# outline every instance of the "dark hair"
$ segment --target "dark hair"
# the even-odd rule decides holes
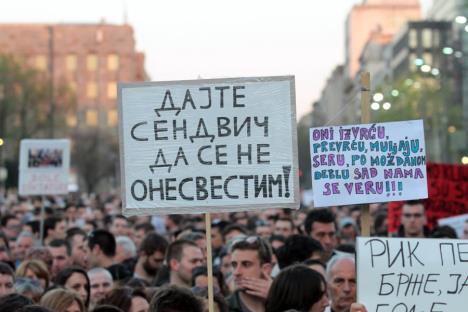
[[[444,225],[437,227],[434,231],[431,236],[433,238],[443,238],[456,239],[459,237],[458,236],[456,232],[451,226],[447,225]]]
[[[338,244],[335,249],[338,251],[347,253],[351,254],[355,254],[356,253],[356,249],[354,245],[350,244]]]
[[[291,230],[295,230],[296,227],[292,219],[287,217],[282,217],[278,219],[275,222],[275,224],[279,221],[289,222],[291,226]]]
[[[164,286],[157,290],[152,299],[150,305],[150,311],[165,312],[203,312],[203,307],[202,303],[196,296],[191,293],[189,289],[184,288],[173,285],[169,286]]]
[[[4,262],[0,262],[0,274],[5,275],[10,275],[12,278],[14,283],[15,279],[15,274],[13,270],[10,265]]]
[[[213,295],[214,303],[218,304],[219,310],[221,312],[228,312],[229,310],[228,304],[223,294],[218,293],[214,293]],[[202,288],[193,288],[191,289],[192,293],[196,296],[204,299],[208,299],[208,289],[209,288],[206,287]]]
[[[247,229],[243,226],[239,224],[229,224],[222,230],[222,234],[223,238],[230,232],[235,230],[240,232],[246,235],[248,234],[248,233]]]
[[[213,268],[213,276],[217,281],[220,288],[219,291],[220,291],[222,296],[228,296],[229,294],[229,290],[225,282],[224,276],[222,272],[218,269],[220,268],[216,266],[214,267]],[[196,278],[199,276],[208,276],[208,271],[206,266],[201,266],[194,268],[192,271],[192,279],[191,286],[194,287],[195,285]]]
[[[181,261],[183,250],[185,246],[193,246],[199,248],[194,242],[187,240],[177,240],[168,245],[166,254],[166,258],[165,260],[167,265],[169,265],[171,259],[176,259],[177,261]]]
[[[160,253],[165,254],[168,247],[168,243],[166,239],[162,236],[154,232],[150,232],[145,236],[140,245],[140,246],[139,250],[143,252],[148,256],[153,254],[157,251],[162,252]]]
[[[114,236],[111,232],[102,229],[98,229],[93,231],[88,237],[88,246],[91,251],[97,244],[100,248],[107,257],[114,257],[116,253],[116,241]]]
[[[61,239],[54,239],[47,245],[50,247],[58,248],[61,247],[66,247],[66,251],[68,256],[71,256],[72,250],[71,246],[67,240]]]
[[[324,277],[319,273],[302,264],[298,264],[289,267],[280,272],[271,285],[265,304],[266,312],[282,312],[289,309],[296,309],[300,311],[308,311],[311,309],[312,305],[321,300],[321,299],[326,292],[326,283]]]
[[[64,220],[64,219],[57,217],[50,217],[44,220],[44,237],[45,239],[48,235],[48,231],[50,230],[54,230],[56,226],[56,224]]]
[[[115,306],[121,309],[126,312],[130,311],[132,303],[132,298],[137,297],[141,297],[148,301],[145,291],[141,289],[136,289],[128,287],[123,287],[119,288],[116,288],[110,291],[105,297],[99,301],[99,304],[106,304]]]
[[[305,220],[304,225],[306,233],[309,235],[311,234],[314,221],[315,222],[324,223],[328,224],[329,223],[334,223],[336,228],[335,220],[335,216],[330,210],[325,208],[326,209],[315,209],[309,212]]]
[[[80,235],[86,237],[87,235],[87,234],[82,228],[76,227],[71,227],[73,228],[69,228],[66,232],[66,240],[70,242],[71,239],[76,235]]]
[[[17,219],[16,216],[10,214],[6,214],[8,215],[4,215],[0,220],[0,223],[2,227],[5,227],[7,224],[9,220],[13,219]]]
[[[316,252],[322,252],[323,248],[320,242],[308,236],[294,234],[287,238],[284,245],[279,248],[276,253],[278,260],[278,264],[281,269],[296,263],[300,263],[310,258]]]
[[[33,305],[28,305],[21,308],[15,311],[18,312],[54,312],[49,309],[42,306],[35,304],[31,304]]]
[[[15,312],[19,309],[25,306],[33,304],[33,301],[29,298],[23,295],[22,295],[14,293],[0,297],[0,311],[5,312]]]
[[[32,230],[33,234],[38,234],[40,231],[40,221],[38,220],[33,220],[25,223],[25,225],[30,226]]]
[[[248,237],[244,237],[234,241],[232,245],[230,250],[231,254],[236,250],[253,250],[258,252],[258,256],[260,261],[260,264],[271,263],[272,259],[272,249],[269,243],[260,237],[256,236],[250,236]]]
[[[124,312],[123,310],[117,307],[112,305],[107,305],[108,304],[104,305],[98,305],[90,312]]]
[[[324,270],[326,270],[326,266],[321,260],[315,259],[308,259],[304,261],[303,264],[307,266],[315,265],[319,265],[319,266],[323,267]]]
[[[155,227],[150,223],[142,223],[134,226],[134,231],[137,231],[142,230],[146,233],[148,233],[154,231],[155,231]]]
[[[85,287],[88,295],[87,296],[86,300],[84,303],[87,308],[89,306],[91,289],[90,288],[90,280],[88,276],[86,271],[81,268],[77,267],[70,267],[64,269],[58,273],[54,281],[56,285],[59,285],[64,287],[65,289],[65,285],[68,280],[71,276],[72,274],[77,273],[78,273],[84,276],[87,282]]]

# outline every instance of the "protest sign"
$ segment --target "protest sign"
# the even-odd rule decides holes
[[[299,208],[295,111],[294,77],[282,77],[244,78],[126,84],[119,84],[120,144],[124,215],[160,213],[193,213],[250,210],[260,208]]]
[[[432,228],[437,225],[439,219],[463,214],[468,212],[468,166],[464,165],[429,163],[427,165],[428,187],[429,198],[424,202],[428,223],[428,227]],[[389,232],[396,232],[400,223],[400,219],[402,202],[391,202],[388,206],[388,224]]]
[[[21,141],[20,148],[19,175],[19,195],[51,195],[66,194],[68,191],[68,175],[70,163],[70,141],[65,139],[36,140],[32,139],[26,139]]]
[[[443,218],[438,220],[438,225],[441,226],[449,226],[453,228],[456,232],[458,237],[462,238],[464,234],[463,232],[465,225],[468,221],[468,214],[462,214],[464,215],[452,216],[454,217]]]
[[[357,237],[357,301],[364,304],[369,312],[389,312],[393,311],[404,312],[442,312],[465,311],[468,297],[468,240],[420,239],[377,238]]]
[[[422,120],[411,121],[314,128],[310,129],[310,137],[312,180],[314,195],[314,206],[319,207],[337,205],[384,202],[396,199],[401,200],[427,198],[426,160],[423,124]]]

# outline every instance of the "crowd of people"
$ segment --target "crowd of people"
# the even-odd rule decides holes
[[[127,217],[121,216],[121,201],[117,195],[93,195],[75,194],[65,197],[33,197],[23,198],[10,194],[0,199],[1,224],[0,235],[0,311],[102,312],[106,311],[127,312],[195,312],[208,311],[208,289],[207,251],[204,218],[201,214]],[[298,210],[270,209],[256,211],[212,214],[211,231],[215,311],[223,312],[281,312],[286,311],[323,312],[365,311],[365,307],[356,303],[355,241],[360,232],[360,206],[343,206],[324,209],[302,208]],[[402,206],[400,237],[439,237],[456,238],[456,233],[448,226],[429,231],[426,225],[424,202],[410,201]],[[387,204],[372,204],[370,209],[373,236],[388,236],[386,221]],[[468,222],[464,233],[468,238]]]

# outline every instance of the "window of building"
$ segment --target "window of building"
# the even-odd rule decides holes
[[[107,60],[107,66],[109,71],[114,71],[118,70],[119,66],[119,56],[116,54],[109,54]]]
[[[423,29],[422,32],[422,44],[424,48],[428,48],[432,47],[432,33],[431,29]]]
[[[433,57],[431,53],[427,52],[423,53],[423,59],[425,64],[430,65],[432,66],[433,64]]]
[[[109,82],[107,88],[107,94],[109,99],[116,99],[117,95],[117,86],[116,82]]]
[[[411,29],[409,33],[409,47],[412,48],[416,48],[417,46],[417,40],[418,42],[417,35],[417,30],[415,29]]]
[[[411,53],[409,56],[409,67],[410,71],[415,72],[417,68],[416,63],[416,58],[417,58],[415,53]]]
[[[75,71],[77,68],[77,56],[74,54],[70,54],[66,56],[66,69],[69,71]]]
[[[97,126],[98,124],[98,111],[94,109],[90,109],[86,111],[86,124],[89,126]]]
[[[114,110],[109,110],[107,114],[107,123],[109,127],[115,127],[117,125],[118,121],[118,115],[117,110],[113,109]]]
[[[90,71],[96,71],[96,70],[98,66],[98,59],[96,54],[91,54],[87,56],[87,69]]]
[[[37,69],[41,71],[46,71],[48,63],[47,61],[47,57],[44,55],[37,55],[35,58],[35,65],[36,69]]]
[[[73,128],[77,126],[77,116],[74,114],[71,113],[66,116],[66,122],[68,127]]]
[[[88,98],[93,99],[97,98],[97,84],[94,82],[88,82],[87,87],[86,93]]]

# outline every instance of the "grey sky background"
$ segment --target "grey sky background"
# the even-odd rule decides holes
[[[108,23],[122,24],[126,12],[128,22],[134,27],[137,49],[146,54],[146,69],[152,80],[180,80],[185,79],[283,75],[296,75],[296,104],[298,118],[311,110],[311,103],[319,98],[321,90],[334,67],[344,62],[344,36],[346,16],[353,5],[363,1],[357,0],[306,1],[250,0],[226,1],[222,0],[82,0],[78,1],[62,0],[0,0],[0,23],[96,23],[103,19]],[[421,0],[424,10],[430,6],[431,0]]]

